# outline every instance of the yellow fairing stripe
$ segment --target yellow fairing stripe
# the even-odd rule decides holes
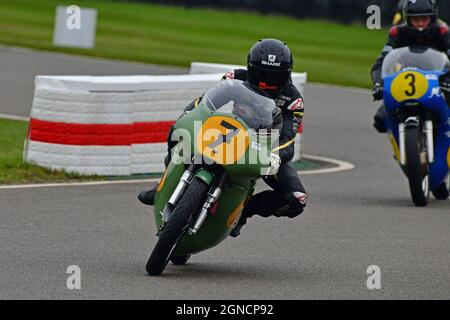
[[[449,147],[447,157],[448,166],[450,169],[450,149]]]
[[[272,150],[272,152],[285,148],[291,144],[295,142],[295,139],[293,139],[288,142]]]
[[[227,225],[229,229],[240,217],[240,215],[244,207],[244,204],[245,200],[244,200],[237,206],[229,216],[227,220]]]
[[[162,177],[157,187],[157,192],[159,192],[162,188],[163,187],[167,176],[168,170],[166,169],[163,176]]]
[[[201,99],[197,98],[194,103],[194,108],[196,108],[198,106],[199,102],[199,100]]]
[[[394,151],[395,157],[397,161],[400,161],[400,153],[399,148],[395,139],[392,134],[389,134],[389,139],[392,145]]]

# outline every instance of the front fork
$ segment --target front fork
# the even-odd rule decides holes
[[[428,163],[431,164],[434,162],[434,137],[433,122],[430,120],[426,120],[428,121],[425,121],[424,131],[426,136],[426,145],[427,149]]]
[[[183,174],[181,178],[179,183],[172,194],[163,211],[162,216],[162,220],[163,222],[157,234],[158,235],[163,228],[169,219],[177,203],[191,183],[194,177],[194,173],[198,166],[194,165],[190,165],[187,169]],[[202,207],[201,211],[192,227],[188,231],[190,235],[195,235],[201,227],[205,221],[208,215],[208,213],[213,204],[216,203],[222,193],[222,190],[226,176],[226,172],[222,172],[218,181],[213,189],[209,192],[206,200]]]
[[[162,226],[167,222],[177,203],[188,187],[191,183],[194,177],[194,172],[197,166],[192,163],[184,172],[180,179],[179,183],[176,187],[170,198],[164,208],[162,215],[162,220],[163,222]]]
[[[223,186],[226,176],[225,172],[223,172],[214,187],[208,194],[208,196],[204,204],[198,217],[192,227],[188,230],[189,235],[193,235],[197,233],[205,221],[208,215],[210,209],[218,200],[223,190]]]
[[[408,117],[406,121],[399,124],[399,138],[400,160],[400,164],[404,166],[407,160],[406,158],[405,143],[405,128],[412,125],[416,126],[420,126],[420,121],[418,117]],[[427,158],[428,164],[432,164],[434,161],[434,143],[433,126],[433,122],[430,120],[426,120],[424,123],[423,132],[425,133],[426,141]]]

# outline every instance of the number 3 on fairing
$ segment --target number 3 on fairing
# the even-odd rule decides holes
[[[411,90],[409,91],[410,90],[405,91],[405,95],[409,97],[411,97],[415,95],[416,93],[416,88],[415,84],[416,82],[416,78],[414,74],[410,73],[409,73],[405,75],[405,80],[410,80],[409,85]]]
[[[398,102],[402,102],[408,100],[415,99],[419,99],[423,97],[427,92],[429,88],[428,80],[425,75],[419,72],[413,71],[407,71],[401,73],[392,81],[391,88],[391,93],[393,98]]]

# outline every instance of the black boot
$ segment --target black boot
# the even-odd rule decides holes
[[[147,205],[154,205],[154,198],[156,191],[156,187],[153,188],[147,191],[142,191],[138,196],[139,201],[144,204]]]
[[[236,237],[240,235],[240,231],[242,227],[246,224],[247,220],[256,214],[263,217],[269,217],[281,207],[284,206],[283,198],[279,196],[273,191],[267,190],[252,196],[246,204],[244,208],[241,216],[236,226],[232,230],[230,234],[231,237]]]
[[[142,191],[138,196],[139,201],[144,204],[147,205],[154,205],[154,197],[156,193],[157,186],[156,186],[151,189],[147,191]],[[166,170],[171,160],[171,157],[170,150],[169,148],[169,152],[164,159],[165,166]]]

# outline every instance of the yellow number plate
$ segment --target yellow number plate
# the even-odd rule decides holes
[[[411,99],[419,99],[427,93],[429,86],[427,78],[422,74],[418,72],[412,71],[407,71],[401,73],[394,79],[391,87],[391,91],[392,95],[396,101],[401,102]]]
[[[223,164],[227,165],[236,163],[240,158],[244,156],[249,146],[249,137],[246,128],[238,121],[230,117],[220,116],[214,116],[207,119],[202,126],[196,137],[196,148],[198,152],[219,164]]]

